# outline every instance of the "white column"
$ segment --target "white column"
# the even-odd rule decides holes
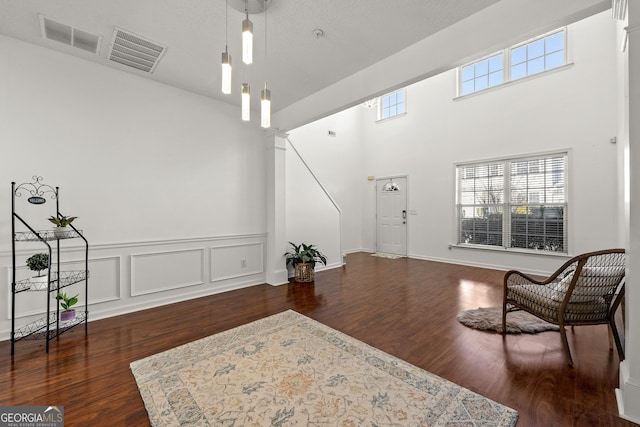
[[[277,285],[288,283],[288,276],[284,254],[287,250],[286,239],[286,179],[285,162],[286,140],[288,134],[275,130],[265,132],[265,138],[267,154],[266,159],[267,201],[267,237],[266,260],[266,284]]]
[[[620,383],[616,393],[620,416],[636,423],[640,423],[640,76],[640,1],[628,1],[628,66],[626,77],[628,87],[626,92],[628,96],[624,111],[618,112],[625,115],[628,128],[628,137],[625,143],[625,210],[628,240],[627,247],[626,305],[625,360],[620,363]]]

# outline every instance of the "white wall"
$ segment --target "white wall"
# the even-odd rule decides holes
[[[456,70],[451,70],[407,87],[407,116],[375,123],[376,110],[358,107],[291,131],[292,139],[316,174],[328,182],[327,186],[336,198],[352,202],[342,207],[346,218],[355,218],[356,212],[362,212],[360,248],[373,251],[375,247],[375,182],[366,180],[367,175],[379,177],[405,175],[409,177],[408,209],[418,214],[408,216],[408,252],[411,257],[508,269],[513,268],[542,273],[553,271],[565,260],[556,256],[537,256],[499,251],[447,248],[455,240],[455,163],[505,157],[559,150],[570,150],[569,242],[571,255],[603,248],[625,246],[620,234],[621,203],[619,154],[622,146],[608,141],[617,134],[617,85],[615,24],[608,11],[571,25],[567,28],[570,65],[560,70],[510,84],[472,96],[456,99]],[[335,123],[348,114],[361,115],[360,130],[352,129],[351,138],[333,143],[326,135]],[[345,231],[345,241],[352,241]],[[362,167],[353,167],[358,161]],[[357,225],[355,219],[348,224]]]
[[[624,225],[627,247],[627,263],[625,303],[626,314],[625,347],[625,360],[620,363],[619,384],[616,394],[620,416],[636,423],[640,423],[640,312],[638,308],[640,304],[640,264],[638,260],[640,256],[640,178],[638,166],[640,162],[640,79],[640,34],[637,30],[640,26],[640,4],[636,2],[629,2],[626,22],[620,24],[619,29],[620,42],[623,34],[628,33],[628,44],[624,53],[619,52],[620,68],[622,74],[619,88],[621,145],[625,146],[625,189],[624,210],[625,216]]]
[[[329,192],[342,211],[342,226],[343,252],[351,252],[361,250],[361,219],[360,210],[362,203],[362,190],[365,180],[362,175],[362,144],[360,118],[362,109],[353,108],[309,124],[289,132],[289,138],[318,179]],[[301,187],[296,181],[305,176],[309,179],[309,174],[303,171],[299,174],[289,168],[299,167],[300,161],[292,150],[287,150],[288,184],[292,190],[287,192],[287,201],[288,209],[296,209],[295,205],[302,205],[297,199],[299,193],[293,191],[293,187]],[[296,218],[287,215],[292,227],[296,227]],[[326,204],[325,200],[317,197],[316,204]],[[314,211],[314,206],[310,205],[307,211]],[[328,131],[335,132],[335,136],[329,136]],[[294,233],[292,237],[302,237]],[[338,262],[342,260],[331,260]]]
[[[80,217],[73,223],[83,230],[90,243],[90,300],[93,319],[257,283],[264,283],[265,201],[265,152],[262,132],[257,123],[246,124],[240,121],[238,108],[126,73],[46,49],[0,36],[0,105],[1,183],[7,187],[0,200],[0,265],[0,290],[9,296],[11,255],[10,182],[30,182],[33,175],[43,176],[45,183],[60,187],[61,213]],[[45,218],[56,213],[53,201],[38,207],[30,206],[24,198],[18,203],[22,213],[38,230],[51,227]],[[0,339],[8,337],[10,304],[0,304]],[[18,273],[29,274],[22,266],[26,257],[38,249],[19,245]],[[67,261],[77,261],[83,256],[72,249],[79,243],[71,241],[65,243]],[[33,294],[19,294],[20,304],[34,300]],[[22,315],[44,305],[41,301],[32,310],[24,308]]]
[[[287,132],[310,122],[330,115],[367,100],[410,84],[433,76],[460,65],[481,55],[489,54],[511,43],[515,43],[609,9],[611,5],[610,0],[566,0],[559,2],[555,0],[512,0],[495,2],[490,6],[370,66],[288,106],[274,113],[271,125]]]
[[[623,246],[624,242],[620,241],[617,221],[620,217],[618,153],[620,147],[608,141],[616,135],[616,91],[615,24],[607,12],[571,25],[568,29],[569,61],[574,64],[560,70],[465,98],[455,100],[456,72],[452,70],[407,87],[407,116],[375,124],[373,111],[369,112],[369,120],[364,121],[363,138],[365,142],[365,175],[385,176],[406,173],[410,176],[409,209],[417,211],[417,215],[409,217],[409,254],[414,257],[501,267],[515,267],[532,271],[551,271],[562,262],[558,259],[491,251],[459,249],[448,250],[448,243],[454,243],[455,215],[455,163],[558,150],[570,150],[570,197],[569,201],[570,253],[574,254],[602,248]],[[364,229],[364,242],[373,246],[374,228]],[[367,200],[370,223],[375,212],[375,200]]]

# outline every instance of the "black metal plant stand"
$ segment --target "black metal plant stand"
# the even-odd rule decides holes
[[[49,341],[66,331],[80,324],[85,324],[85,335],[88,331],[88,241],[73,224],[69,224],[67,229],[61,232],[50,230],[35,231],[16,211],[16,200],[28,195],[28,202],[35,205],[43,205],[48,199],[55,200],[57,218],[63,217],[59,209],[59,187],[54,187],[42,183],[42,176],[33,176],[33,182],[18,184],[12,182],[12,288],[11,337],[11,352],[13,356],[16,341],[31,339],[46,339],[46,352],[49,352]],[[48,262],[46,287],[42,289],[35,286],[31,279],[17,280],[16,269],[16,242],[39,242],[46,246],[49,255]],[[16,295],[24,292],[44,292],[46,296],[46,312],[45,316],[16,329]],[[84,297],[85,303],[84,310],[76,310],[76,319],[64,322],[60,322],[60,301],[53,309],[51,305],[52,294],[57,296],[61,289],[84,281]],[[84,270],[66,271],[61,271],[60,256],[60,240],[81,238],[85,245]],[[55,250],[49,242],[55,242],[56,265],[52,268],[52,256]],[[23,231],[15,231],[18,224]]]

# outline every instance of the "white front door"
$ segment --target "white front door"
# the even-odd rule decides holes
[[[376,220],[376,252],[402,255],[407,256],[407,251],[406,245],[407,237],[407,208],[406,204],[407,196],[407,177],[394,177],[392,178],[378,179],[376,182],[377,203]]]

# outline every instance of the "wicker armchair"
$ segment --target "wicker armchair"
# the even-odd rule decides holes
[[[515,270],[507,272],[504,278],[504,292],[502,322],[502,331],[506,330],[506,314],[509,309],[520,308],[548,322],[559,325],[562,342],[569,365],[573,365],[566,335],[565,326],[608,324],[610,329],[610,348],[612,348],[611,333],[614,338],[620,360],[624,360],[624,352],[614,320],[615,313],[624,295],[625,259],[625,249],[612,249],[583,254],[575,257],[568,261],[547,279],[539,281]]]

